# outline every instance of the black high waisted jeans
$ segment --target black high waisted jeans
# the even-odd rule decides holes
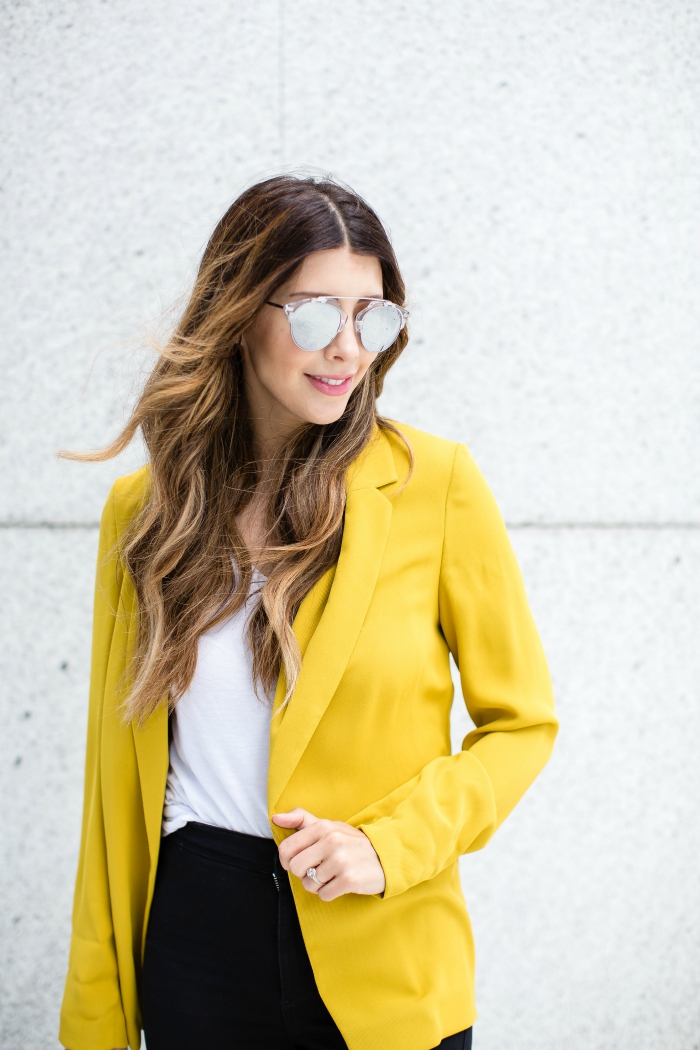
[[[287,873],[282,869],[274,841],[191,822],[162,841],[153,902],[148,926],[141,991],[143,1023],[148,1050],[345,1050],[346,1044],[318,992],[300,928]],[[447,1050],[468,1050],[471,1046],[471,1029],[445,1038],[439,1046]]]

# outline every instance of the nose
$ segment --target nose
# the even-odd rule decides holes
[[[329,360],[349,362],[357,360],[360,355],[361,349],[359,334],[355,332],[353,321],[350,316],[342,329],[324,351],[324,356]]]

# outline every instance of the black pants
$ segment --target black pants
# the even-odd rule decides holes
[[[163,839],[147,936],[142,983],[143,1022],[148,1050],[344,1050],[346,1044],[319,995],[299,924],[288,877],[280,865],[275,842],[192,822]],[[445,1038],[439,1046],[451,1050],[470,1050],[472,1029]]]

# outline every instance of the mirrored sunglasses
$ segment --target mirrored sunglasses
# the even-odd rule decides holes
[[[269,305],[282,309],[289,321],[292,339],[301,349],[312,352],[325,349],[345,326],[349,316],[341,309],[338,298],[322,296],[303,299],[291,303],[281,304],[268,301]],[[409,318],[409,310],[384,299],[365,300],[369,304],[357,314],[354,320],[354,329],[358,334],[365,349],[373,353],[378,353],[387,349],[392,345]]]

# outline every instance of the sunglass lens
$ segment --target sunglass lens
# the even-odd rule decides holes
[[[361,339],[364,346],[368,351],[376,353],[384,350],[392,345],[401,329],[402,321],[402,315],[396,307],[390,304],[383,304],[369,310],[362,319],[361,332]]]
[[[292,315],[291,326],[291,332],[294,342],[301,348],[308,351],[316,351],[324,348],[330,344],[338,332],[340,326],[341,316],[339,311],[333,304],[314,301],[302,304]]]

